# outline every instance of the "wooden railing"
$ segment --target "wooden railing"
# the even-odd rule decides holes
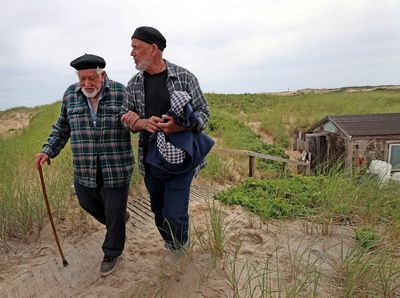
[[[217,148],[213,148],[212,151],[222,152],[225,153],[238,155],[247,156],[249,157],[249,177],[252,177],[254,174],[254,170],[255,166],[254,165],[256,156],[258,158],[280,162],[287,164],[292,164],[304,166],[306,167],[305,174],[308,175],[310,174],[310,163],[308,162],[287,159],[271,155],[258,153],[256,152],[244,150],[231,149]]]
[[[244,150],[232,149],[217,148],[213,147],[211,151],[223,152],[223,153],[247,156],[249,157],[249,177],[252,177],[254,175],[255,163],[255,157],[284,163],[285,164],[291,164],[304,166],[306,167],[305,174],[308,175],[310,174],[310,163],[308,162],[287,159],[271,155],[258,153],[256,152]],[[132,139],[132,144],[137,147],[138,142],[136,139]]]

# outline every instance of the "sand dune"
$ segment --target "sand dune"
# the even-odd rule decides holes
[[[281,221],[273,220],[265,222],[237,206],[226,206],[210,200],[209,186],[195,186],[190,205],[191,227],[191,247],[185,255],[177,256],[166,250],[150,217],[132,217],[128,224],[126,248],[122,260],[116,272],[105,278],[101,278],[98,271],[102,256],[101,245],[105,229],[99,224],[94,223],[88,226],[85,231],[73,231],[66,221],[57,223],[63,248],[70,266],[63,267],[49,226],[42,232],[41,239],[37,242],[26,245],[9,243],[7,252],[0,255],[0,287],[2,291],[1,297],[181,297],[233,297],[235,291],[243,296],[254,290],[256,294],[261,291],[259,284],[261,275],[267,282],[266,287],[275,291],[281,291],[294,286],[311,267],[331,275],[333,271],[332,265],[339,256],[342,250],[347,251],[354,243],[352,226],[332,226],[328,235],[322,235],[322,230],[318,224],[298,220],[290,221]],[[215,248],[213,239],[210,210],[219,215],[221,226],[225,233],[223,240],[223,248],[220,252]],[[321,297],[327,296],[335,297],[335,293],[327,279],[321,279],[320,284]],[[130,196],[130,205],[138,204],[136,198]],[[303,289],[306,296],[310,289]]]

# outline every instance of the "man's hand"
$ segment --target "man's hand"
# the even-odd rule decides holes
[[[35,159],[35,164],[37,169],[39,169],[39,167],[43,166],[43,164],[47,161],[48,164],[50,164],[50,160],[48,155],[44,153],[38,153],[40,154],[36,154]]]
[[[128,112],[123,115],[122,114],[121,120],[127,124],[132,131],[146,130],[147,131],[151,133],[153,133],[159,131],[158,124],[158,123],[163,121],[164,120],[158,117],[154,116],[153,116],[148,119],[141,119],[139,115],[136,113],[132,111],[128,111]]]
[[[159,129],[159,125],[162,123],[163,119],[156,116],[151,116],[150,118],[146,119],[141,119],[140,122],[143,122],[139,124],[142,125],[144,129],[151,133],[157,132],[161,129]]]
[[[122,121],[126,123],[133,132],[134,128],[134,127],[136,123],[140,118],[140,116],[136,113],[132,111],[128,111],[128,112],[123,115],[122,114],[121,121]]]
[[[186,130],[187,129],[177,124],[172,116],[167,115],[163,115],[163,122],[160,122],[158,123],[158,127],[167,135],[172,134]]]

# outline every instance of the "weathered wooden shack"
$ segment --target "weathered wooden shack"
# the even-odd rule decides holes
[[[333,162],[341,158],[345,161],[345,165],[353,169],[359,169],[369,165],[370,161],[376,159],[386,161],[392,165],[392,171],[400,171],[400,113],[385,113],[383,114],[343,115],[335,116],[331,115],[327,116],[312,126],[308,131],[299,133],[295,145],[296,149],[303,152],[303,156],[310,158],[312,168],[324,162]]]

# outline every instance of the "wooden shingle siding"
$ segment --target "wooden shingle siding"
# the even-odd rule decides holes
[[[322,162],[334,162],[340,158],[344,160],[346,165],[360,167],[366,166],[370,161],[375,159],[388,161],[388,156],[389,144],[400,144],[400,113],[386,113],[382,114],[346,115],[329,115],[324,118],[315,124],[306,132],[299,134],[298,144],[302,144],[301,149],[310,153],[314,158],[311,165],[316,166]],[[329,127],[329,132],[323,129]]]

